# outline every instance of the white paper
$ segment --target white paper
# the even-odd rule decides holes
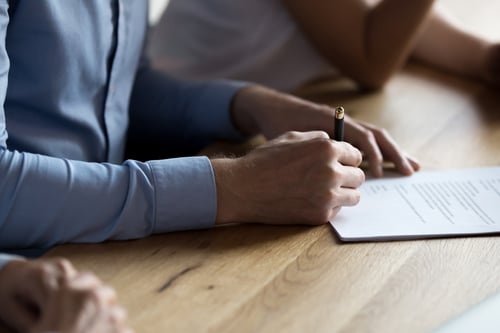
[[[409,239],[467,235],[500,233],[500,167],[437,171],[420,171],[409,177],[403,177],[368,180],[361,188],[361,202],[356,206],[343,208],[331,223],[341,239],[345,241],[353,241]]]

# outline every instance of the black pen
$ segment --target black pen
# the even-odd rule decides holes
[[[343,141],[344,131],[344,108],[341,106],[335,108],[335,112],[334,133],[334,140],[337,141]]]

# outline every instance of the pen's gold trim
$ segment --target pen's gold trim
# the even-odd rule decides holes
[[[341,106],[339,106],[335,108],[335,118],[338,119],[343,119],[344,117],[344,108]]]

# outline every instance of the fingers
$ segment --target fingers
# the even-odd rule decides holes
[[[80,298],[81,303],[88,303],[90,304],[95,303],[94,308],[117,304],[117,296],[115,290],[109,286],[103,285],[101,281],[92,273],[84,272],[82,273],[78,273],[73,279],[68,281],[62,288],[67,293],[74,294],[76,298]]]
[[[31,294],[35,299],[38,306],[42,306],[46,301],[52,291],[57,289],[67,281],[75,276],[76,271],[72,264],[68,260],[61,258],[54,258],[47,260],[36,260],[29,263],[29,278],[30,282],[29,286]]]
[[[361,152],[350,144],[346,142],[339,142],[331,141],[334,146],[334,150],[336,151],[337,155],[338,162],[344,165],[355,167],[357,167],[361,164],[362,160],[362,156]]]
[[[393,162],[397,171],[404,175],[410,175],[414,173],[414,169],[407,158],[407,157],[401,150],[393,139],[389,135],[385,130],[377,130],[373,132],[377,142],[383,154],[389,161]]]
[[[332,204],[332,208],[339,208],[343,206],[354,206],[358,204],[360,200],[360,193],[357,189],[340,187],[336,191],[335,201]]]
[[[420,170],[421,166],[420,162],[414,158],[408,155],[406,155],[406,157],[411,165],[414,171],[416,171]]]
[[[336,159],[342,164],[357,167],[362,163],[362,155],[360,151],[347,142],[342,142],[332,141],[327,133],[323,131],[310,131],[306,132],[290,131],[272,141],[272,144],[277,143],[282,143],[286,142],[291,143],[304,142],[308,142],[316,139],[323,140],[331,145],[330,149],[332,154],[332,157]]]
[[[77,273],[71,278],[64,281],[57,290],[53,290],[46,306],[43,310],[42,314],[33,331],[84,332],[127,332],[126,320],[127,316],[126,312],[122,307],[118,305],[116,292],[111,287],[104,285],[94,274],[84,272],[82,273]]]
[[[77,289],[90,289],[95,288],[101,285],[102,284],[101,282],[94,274],[86,272],[82,272],[84,273],[79,273],[71,280],[69,280],[67,284],[71,287]]]
[[[127,313],[125,309],[121,307],[117,306],[116,306],[109,311],[109,315],[110,329],[106,332],[127,333],[131,333],[134,331],[130,328],[128,328],[126,323],[127,321]]]
[[[331,184],[330,186],[337,187],[343,187],[352,189],[357,188],[363,184],[365,180],[365,176],[364,172],[360,168],[348,166],[345,166],[337,162],[335,162],[332,167]]]
[[[66,260],[57,258],[49,260],[14,261],[6,265],[7,281],[3,281],[2,285],[7,288],[7,295],[9,304],[7,311],[1,311],[7,315],[6,321],[17,329],[23,332],[27,332],[39,321],[52,297],[53,294],[59,290],[62,284],[76,274],[74,267]]]
[[[295,142],[306,141],[316,139],[329,139],[329,135],[326,132],[322,131],[309,131],[305,132],[293,131],[289,131],[284,134],[278,137],[274,140],[272,141],[277,142]]]
[[[60,277],[63,279],[70,279],[75,276],[76,276],[77,272],[76,270],[69,260],[62,258],[55,258],[50,260],[59,271],[60,273]]]
[[[5,322],[21,332],[46,332],[50,331],[65,332],[132,332],[126,326],[126,311],[117,304],[116,292],[111,288],[102,284],[98,278],[90,273],[78,273],[68,261],[63,259],[52,259],[48,260],[21,261],[8,263],[2,270],[1,283],[5,290],[0,290],[0,311]]]
[[[368,160],[370,173],[375,177],[379,177],[383,176],[383,165],[384,159],[393,163],[397,171],[404,175],[410,175],[421,168],[418,161],[404,153],[387,131],[372,125],[363,123],[356,123],[350,120],[349,125],[349,140],[363,151],[365,156]]]
[[[383,174],[383,160],[384,160],[382,152],[379,147],[376,139],[372,131],[368,130],[363,126],[357,123],[350,121],[349,124],[349,131],[346,131],[346,138],[356,146],[360,148],[369,162],[369,169],[371,174],[376,177],[381,177]]]

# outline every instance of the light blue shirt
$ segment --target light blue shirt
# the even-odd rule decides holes
[[[172,153],[193,152],[215,139],[241,139],[241,134],[233,127],[229,111],[231,99],[242,84],[225,82],[197,83],[176,81],[152,70],[142,58],[147,28],[147,0],[19,0],[14,13],[9,21],[8,0],[0,0],[0,106],[0,188],[0,248],[47,247],[66,242],[99,242],[109,239],[131,239],[174,230],[212,227],[215,220],[217,204],[214,176],[210,161],[205,157],[177,158],[144,162],[123,159],[127,140],[132,147],[168,156]]]

